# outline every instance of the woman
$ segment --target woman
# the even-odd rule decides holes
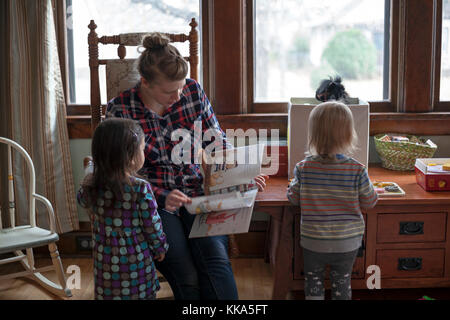
[[[169,39],[157,32],[145,37],[143,41],[144,50],[138,60],[138,69],[141,79],[135,87],[124,92],[108,103],[106,116],[130,118],[138,121],[146,134],[145,163],[141,173],[146,176],[151,183],[158,205],[159,211],[169,244],[169,248],[165,260],[155,265],[167,279],[174,293],[175,299],[238,299],[236,284],[227,252],[228,236],[222,236],[187,239],[195,216],[187,212],[183,205],[191,202],[190,197],[203,195],[202,185],[203,179],[198,164],[191,163],[175,164],[171,158],[172,150],[179,141],[172,141],[172,133],[181,128],[192,133],[191,154],[194,154],[195,137],[194,130],[200,122],[202,133],[212,129],[219,133],[221,138],[213,141],[217,147],[229,148],[225,135],[218,123],[208,99],[200,85],[194,80],[186,78],[188,71],[188,65],[176,48],[169,43]],[[265,186],[265,175],[256,178],[259,189],[263,190]],[[206,147],[209,143],[202,142],[202,148]]]

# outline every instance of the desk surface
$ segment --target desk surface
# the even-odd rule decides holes
[[[380,198],[377,205],[412,204],[450,204],[450,192],[427,192],[420,187],[416,182],[415,173],[412,171],[396,171],[385,169],[378,165],[369,166],[369,176],[372,181],[386,181],[395,182],[405,191],[406,195],[401,197]],[[286,197],[286,190],[288,185],[288,181],[287,177],[271,177],[267,182],[267,186],[264,192],[259,192],[256,199],[257,205],[268,206],[281,206],[290,204]]]

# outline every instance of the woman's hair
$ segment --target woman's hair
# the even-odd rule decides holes
[[[332,158],[335,154],[344,153],[351,154],[356,148],[357,136],[354,127],[353,115],[348,106],[340,102],[334,101],[318,104],[310,113],[308,125],[308,150],[310,154],[320,155],[327,158]]]
[[[322,80],[316,92],[316,99],[320,101],[325,102],[331,100],[341,100],[345,103],[349,96],[345,89],[345,88],[342,84],[342,80],[340,76],[336,76],[333,80],[332,76],[331,78]]]
[[[138,60],[138,70],[141,76],[151,83],[162,77],[170,81],[178,81],[186,78],[188,71],[188,65],[186,61],[175,47],[169,43],[170,39],[164,35],[157,33],[150,33],[143,38],[142,47],[146,49],[141,54]]]
[[[141,142],[144,136],[143,130],[137,122],[131,119],[115,118],[109,118],[99,124],[94,133],[91,148],[94,166],[93,174],[87,175],[82,184],[83,189],[88,192],[89,198],[95,201],[99,189],[109,189],[116,194],[121,194],[123,191],[123,184],[132,185],[128,175],[138,175],[135,171],[140,168],[134,168],[134,163],[138,154]]]

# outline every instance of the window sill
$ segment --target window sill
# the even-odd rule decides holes
[[[392,133],[398,133],[420,135],[450,135],[450,112],[432,112],[428,113],[372,113],[370,116],[370,135],[389,132]]]
[[[421,135],[450,135],[450,112],[434,112],[432,113],[372,113],[370,116],[370,135],[382,133],[397,133]],[[279,129],[279,137],[287,137],[287,131],[288,115],[283,113],[265,114],[248,114],[226,115],[217,115],[220,125],[223,130],[240,128],[244,130],[253,129],[257,130],[262,129],[267,129],[270,136],[270,129]],[[76,115],[66,117],[67,121],[69,136],[70,139],[86,139],[91,138],[90,116]]]

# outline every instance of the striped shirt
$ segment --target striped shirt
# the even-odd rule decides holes
[[[365,166],[353,159],[344,155],[336,155],[335,159],[328,160],[318,156],[309,156],[297,164],[294,170],[294,177],[289,186],[287,196],[291,203],[301,206],[301,246],[311,251],[332,253],[337,252],[347,252],[355,250],[360,247],[365,227],[364,220],[360,208],[367,209],[372,208],[376,205],[378,197],[370,180]]]

